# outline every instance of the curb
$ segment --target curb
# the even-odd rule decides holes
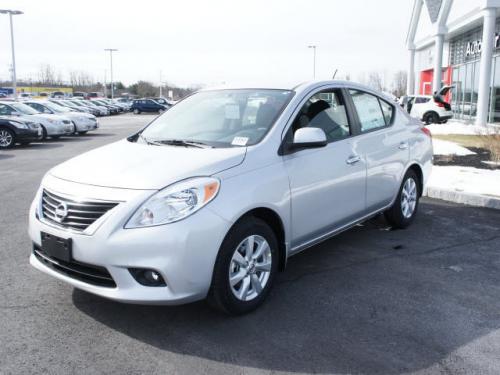
[[[423,195],[429,197],[443,200],[472,206],[492,208],[495,209],[500,209],[500,197],[468,193],[453,190],[437,188],[432,186],[425,188]]]

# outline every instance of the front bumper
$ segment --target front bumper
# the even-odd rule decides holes
[[[33,142],[41,139],[42,137],[42,132],[41,128],[33,129],[29,128],[31,129],[16,129],[16,141],[19,142]]]
[[[31,206],[29,224],[29,234],[35,246],[41,247],[41,232],[72,240],[72,259],[86,264],[106,268],[117,287],[108,287],[93,285],[61,273],[46,265],[32,253],[30,257],[31,265],[43,272],[88,292],[121,302],[144,304],[179,304],[202,299],[207,295],[210,285],[216,257],[223,239],[231,224],[206,207],[184,220],[175,223],[146,228],[122,229],[135,208],[151,195],[152,191],[128,191],[124,194],[123,189],[114,189],[95,187],[87,187],[87,196],[97,197],[91,192],[103,192],[103,196],[122,195],[125,201],[118,205],[93,224],[90,232],[76,233],[52,225],[36,218],[41,190]],[[161,274],[166,283],[165,287],[150,287],[139,284],[130,273],[129,268],[153,269]],[[61,188],[77,184],[62,181]]]
[[[82,121],[74,121],[76,128],[76,129],[78,132],[85,131],[90,131],[95,130],[99,128],[99,124],[98,121],[93,121],[89,119],[88,120]]]

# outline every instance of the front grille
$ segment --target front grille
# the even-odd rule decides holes
[[[60,196],[44,189],[42,195],[42,215],[44,219],[58,226],[80,232],[86,229],[107,212],[117,205],[119,202],[103,201],[83,201],[75,200]],[[67,214],[63,215],[66,210]]]
[[[72,260],[68,262],[53,258],[49,256],[40,248],[36,244],[34,247],[33,252],[37,259],[50,268],[58,272],[80,281],[88,283],[93,285],[112,288],[116,287],[116,284],[106,268],[88,264]]]

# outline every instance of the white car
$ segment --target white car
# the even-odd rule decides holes
[[[411,116],[417,118],[427,124],[436,123],[445,123],[454,116],[450,104],[444,100],[444,97],[453,86],[444,86],[437,95],[410,95],[403,98],[400,102]]]
[[[48,114],[62,115],[68,118],[73,122],[74,126],[74,131],[81,135],[82,135],[90,131],[98,129],[99,125],[97,120],[95,116],[91,114],[85,113],[79,113],[71,111],[67,108],[46,100],[42,101],[43,100],[37,101],[30,100],[23,103],[33,108],[41,113]]]
[[[55,139],[65,135],[71,135],[74,131],[74,125],[68,117],[58,115],[42,113],[23,103],[11,101],[7,102],[0,102],[0,116],[14,116],[24,118],[28,120],[34,121],[40,124],[42,128],[43,139],[50,137]]]
[[[215,307],[232,314],[246,313],[259,306],[269,293],[277,272],[284,269],[287,258],[382,212],[394,228],[405,228],[415,219],[419,201],[432,166],[432,144],[429,131],[383,95],[354,82],[322,81],[301,84],[293,88],[257,88],[206,90],[190,95],[130,137],[85,153],[55,167],[45,175],[29,211],[29,233],[32,243],[30,262],[38,270],[88,292],[122,302],[148,304],[178,304],[208,298]]]

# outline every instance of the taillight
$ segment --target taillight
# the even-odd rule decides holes
[[[425,133],[427,136],[432,137],[431,131],[427,128],[426,127],[422,127],[421,129],[423,133]]]
[[[435,104],[439,107],[443,107],[441,108],[445,107],[444,103],[436,101],[435,100]]]

